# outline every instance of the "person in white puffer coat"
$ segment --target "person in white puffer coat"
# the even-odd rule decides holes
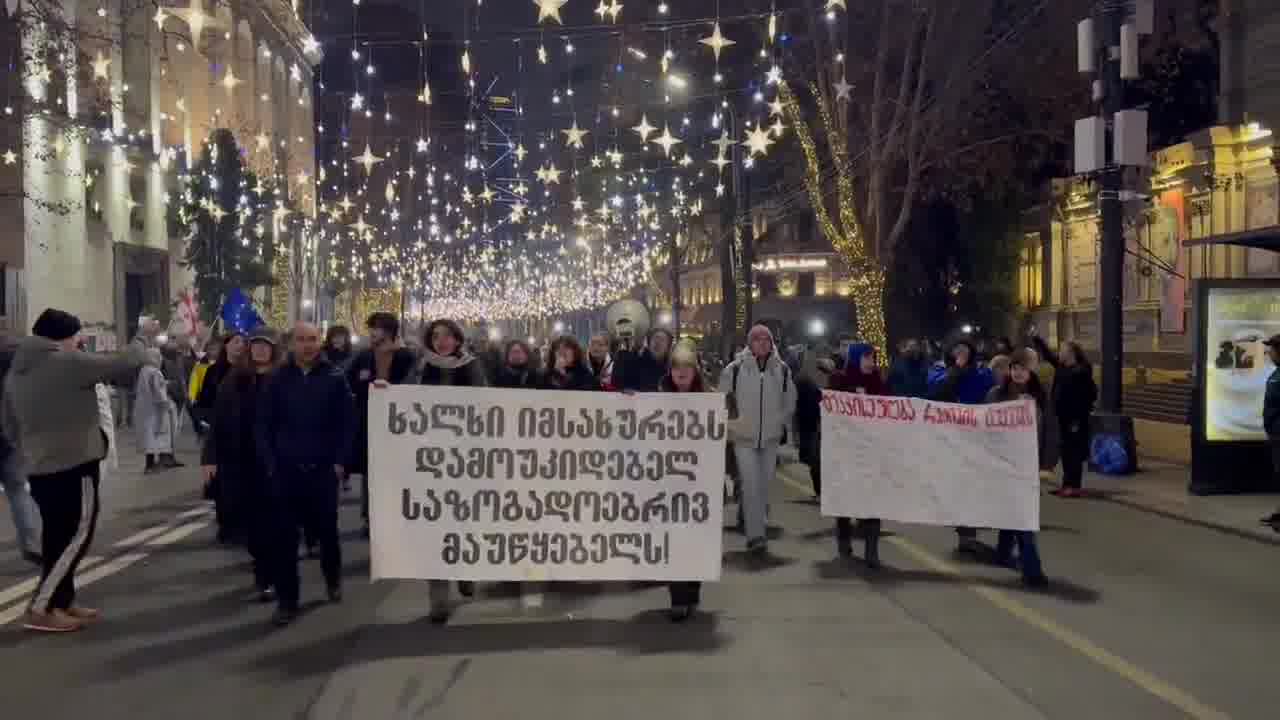
[[[743,523],[749,551],[759,555],[767,552],[766,518],[769,486],[774,482],[779,448],[796,409],[797,389],[791,371],[778,354],[770,330],[763,325],[755,325],[748,334],[748,349],[722,370],[719,389],[726,394],[730,418],[729,429],[741,482]]]

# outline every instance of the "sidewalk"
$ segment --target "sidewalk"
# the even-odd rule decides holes
[[[1115,476],[1087,473],[1084,484],[1087,489],[1099,491],[1103,499],[1144,511],[1268,543],[1280,545],[1280,535],[1258,521],[1280,508],[1280,494],[1256,494],[1195,496],[1187,492],[1191,472],[1188,466],[1143,457],[1140,472],[1130,476]]]

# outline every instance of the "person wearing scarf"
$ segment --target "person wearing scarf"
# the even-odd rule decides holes
[[[417,373],[417,384],[435,386],[466,387],[484,387],[485,375],[481,364],[465,347],[465,335],[460,325],[449,319],[437,319],[428,325],[423,334],[424,349]],[[452,614],[449,583],[445,580],[429,580],[430,621],[434,624],[445,624]],[[458,584],[460,593],[465,597],[471,597],[474,593],[474,583],[461,580]]]

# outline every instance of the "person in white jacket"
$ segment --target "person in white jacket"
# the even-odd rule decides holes
[[[176,407],[169,395],[167,382],[161,369],[163,360],[160,350],[151,347],[147,352],[147,363],[140,369],[136,385],[133,412],[133,426],[139,437],[139,444],[145,455],[145,473],[154,473],[162,470],[183,466],[174,458],[174,447],[176,427]]]
[[[767,551],[766,518],[769,487],[775,478],[778,450],[795,410],[797,393],[791,371],[777,354],[770,329],[762,325],[755,325],[748,334],[748,349],[722,370],[718,388],[728,396],[730,435],[741,480],[743,521],[748,551],[762,555]]]

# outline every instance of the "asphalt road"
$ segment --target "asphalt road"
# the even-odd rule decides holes
[[[368,583],[368,545],[358,537],[358,498],[349,496],[343,515],[347,593],[342,606],[324,605],[319,568],[310,560],[303,574],[306,615],[288,630],[270,629],[270,608],[248,602],[249,575],[242,555],[217,547],[193,469],[142,477],[133,463],[107,484],[103,530],[84,570],[83,599],[107,613],[103,622],[79,634],[53,637],[29,634],[13,623],[0,629],[0,703],[4,717],[147,719],[550,718],[558,720],[852,718],[1275,718],[1280,697],[1272,650],[1280,633],[1280,578],[1275,571],[1278,548],[1101,501],[1044,499],[1041,547],[1052,586],[1047,592],[1023,591],[1014,573],[955,556],[953,534],[945,529],[888,525],[881,571],[835,562],[831,527],[806,495],[801,467],[789,466],[773,491],[774,561],[759,567],[743,560],[741,536],[725,533],[725,578],[703,590],[705,615],[683,626],[665,620],[666,590],[617,584],[574,586],[547,593],[541,607],[528,607],[499,587],[483,587],[446,628],[427,624],[425,583]],[[0,522],[0,620],[12,620],[21,609],[21,583],[27,578],[6,519]]]

